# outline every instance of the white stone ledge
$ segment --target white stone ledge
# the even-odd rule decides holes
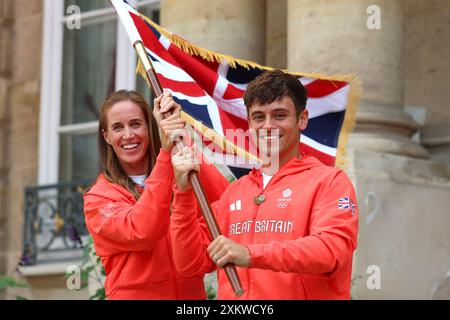
[[[66,273],[68,267],[72,265],[78,265],[82,262],[74,260],[75,261],[70,261],[58,263],[52,263],[42,264],[30,266],[19,266],[19,270],[24,277],[38,277],[45,276],[62,275]]]
[[[348,172],[351,177],[362,176],[393,181],[411,183],[421,185],[432,186],[444,188],[450,188],[450,164],[441,163],[428,159],[422,159],[414,158],[398,155],[382,153],[366,150],[347,149],[349,163],[353,163],[353,168]]]

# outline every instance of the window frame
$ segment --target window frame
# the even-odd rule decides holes
[[[61,125],[61,103],[63,67],[62,63],[64,38],[64,30],[67,20],[71,17],[66,15],[66,8],[64,8],[64,0],[44,0],[43,40],[41,82],[40,109],[38,184],[56,184],[59,180],[59,166],[60,152],[59,148],[60,136],[64,134],[74,135],[96,133],[99,121],[65,125]],[[113,8],[109,7],[81,13],[81,29],[84,23],[98,22],[113,14],[117,22],[117,33],[115,90],[123,89],[134,90],[136,86],[136,77],[135,68],[137,60],[135,52],[130,43],[128,37]],[[130,4],[135,7],[150,6],[154,9],[160,7],[160,0],[146,0],[142,1],[130,0]]]

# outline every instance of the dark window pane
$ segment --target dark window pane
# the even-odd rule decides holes
[[[154,22],[158,24],[159,24],[160,16],[160,12],[159,8],[157,9],[151,8],[154,6],[141,6],[143,7],[139,7],[138,10],[145,15]]]
[[[153,101],[154,97],[149,87],[144,79],[138,74],[136,76],[136,91],[142,95],[151,107],[153,105]]]
[[[116,39],[117,21],[114,16],[111,21],[83,26],[80,30],[73,30],[65,29],[64,34],[63,75],[62,84],[61,113],[61,125],[73,124],[98,120],[98,113],[101,105],[106,96],[114,91],[115,87],[115,71]]]
[[[100,170],[99,152],[97,146],[97,134],[84,134],[82,135],[60,135],[60,149],[59,180],[62,181],[66,181],[91,178],[95,178],[99,174]]]
[[[72,5],[76,5],[80,7],[81,12],[85,12],[86,11],[100,9],[110,7],[112,7],[111,2],[108,0],[65,0],[65,10],[64,14],[67,15],[66,10],[68,6]]]

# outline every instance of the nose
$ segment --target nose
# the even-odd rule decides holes
[[[127,139],[132,138],[134,136],[134,132],[132,128],[127,126],[126,128],[125,126],[124,134],[124,138]]]
[[[264,121],[262,129],[264,129],[268,131],[269,134],[271,130],[276,128],[275,124],[273,120],[270,116],[267,116]]]

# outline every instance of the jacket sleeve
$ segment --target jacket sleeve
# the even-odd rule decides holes
[[[180,273],[184,275],[201,274],[211,272],[215,269],[215,265],[209,257],[207,253],[207,248],[213,239],[210,234],[201,210],[198,205],[193,191],[180,192],[174,184],[174,198],[170,223],[170,231],[174,260],[176,267]],[[227,188],[229,183],[217,169],[214,165],[203,163],[201,166],[199,176],[209,202],[213,202],[210,208],[215,216],[215,209],[219,202],[217,201]]]
[[[134,204],[123,194],[119,195],[116,189],[98,191],[92,190],[84,196],[84,207],[86,224],[94,239],[96,245],[97,253],[102,256],[111,255],[121,252],[132,251],[152,250],[153,246],[168,232],[169,213],[172,191],[173,170],[172,170],[170,154],[161,149],[154,167],[150,175],[145,182],[146,187],[139,200]]]
[[[345,265],[351,263],[353,252],[356,247],[358,223],[358,210],[356,204],[356,198],[354,189],[350,181],[343,171],[339,170],[329,186],[322,189],[313,206],[310,218],[310,231],[309,235],[295,240],[275,241],[265,244],[254,244],[248,245],[251,257],[251,267],[256,268],[268,269],[276,271],[315,274],[320,274],[326,277],[332,276],[334,271]],[[338,200],[343,197],[348,197],[351,201],[348,209],[338,209]],[[352,204],[355,205],[352,210]]]
[[[188,191],[184,192],[178,191],[175,186],[174,193],[174,199],[170,223],[170,231],[173,255],[175,265],[179,273],[185,276],[196,274],[202,274],[211,272],[216,268],[207,253],[207,248],[212,240],[205,221],[198,207],[193,191]]]

